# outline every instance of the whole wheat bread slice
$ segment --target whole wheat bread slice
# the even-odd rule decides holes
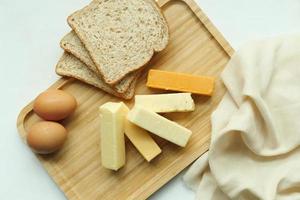
[[[159,8],[154,1],[150,0],[95,0],[86,7],[74,13],[68,17],[68,22],[88,51],[90,56],[102,75],[105,82],[109,84],[114,84],[121,80],[125,75],[142,67],[150,60],[155,52],[162,51],[167,45],[169,38],[168,27],[166,21],[161,13]]]
[[[97,69],[97,68],[90,57],[88,52],[74,31],[71,31],[61,39],[60,45],[64,50],[70,53],[76,57],[88,66],[92,71],[96,73],[99,77],[102,76]],[[118,93],[124,93],[130,86],[134,79],[139,76],[141,72],[137,71],[138,72],[133,72],[124,77],[120,82],[113,86]]]
[[[56,72],[58,75],[72,77],[77,79],[101,89],[106,92],[118,97],[120,97],[126,99],[131,99],[134,95],[135,87],[137,80],[137,78],[134,80],[126,92],[122,94],[115,91],[112,87],[107,84],[83,63],[78,59],[71,54],[65,52],[60,59],[56,67]]]

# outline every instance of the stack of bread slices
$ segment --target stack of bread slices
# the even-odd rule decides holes
[[[56,67],[56,73],[63,76],[73,77],[87,83],[99,88],[108,93],[126,99],[130,99],[134,96],[136,84],[139,77],[143,71],[143,67],[149,62],[155,52],[162,51],[167,45],[169,38],[169,33],[167,23],[162,14],[159,8],[153,0],[94,0],[87,6],[82,9],[75,12],[69,16],[67,20],[72,30],[61,41],[61,47],[65,50]]]

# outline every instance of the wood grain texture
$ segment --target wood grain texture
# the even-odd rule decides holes
[[[208,149],[211,129],[210,116],[224,94],[225,89],[219,78],[220,73],[232,54],[233,50],[196,4],[191,0],[160,0],[158,3],[161,7],[169,25],[170,33],[170,41],[168,46],[163,52],[157,53],[148,65],[150,68],[195,74],[213,76],[217,78],[216,87],[212,97],[198,96],[193,96],[196,106],[195,112],[189,113],[172,113],[163,115],[192,130],[193,134],[186,148],[181,148],[157,137],[153,136],[162,149],[162,153],[150,163],[146,162],[129,141],[126,142],[126,156],[127,162],[125,166],[117,172],[110,171],[101,167],[100,150],[100,139],[98,113],[98,107],[108,101],[121,101],[93,87],[76,80],[63,78],[54,83],[50,88],[59,88],[69,92],[75,96],[79,104],[78,108],[74,114],[62,122],[69,132],[68,140],[62,149],[55,154],[46,156],[37,156],[49,174],[69,199],[78,199],[82,200],[91,199],[132,199],[136,200],[145,199],[185,168]],[[32,102],[22,110],[18,118],[17,127],[22,138],[26,138],[26,130],[40,119],[32,112]],[[140,79],[137,88],[137,94],[163,93],[163,91],[150,89],[145,86],[147,71]],[[135,103],[129,100],[126,104],[130,107]]]

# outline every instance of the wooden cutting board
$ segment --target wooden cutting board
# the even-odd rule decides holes
[[[36,155],[56,183],[69,199],[79,199],[83,200],[92,199],[106,199],[110,200],[131,199],[136,200],[145,199],[161,187],[191,163],[208,149],[211,129],[210,116],[225,92],[225,89],[219,78],[220,73],[234,51],[196,4],[191,0],[160,0],[158,3],[161,7],[169,25],[170,31],[170,41],[168,46],[163,52],[156,54],[149,64],[151,68],[217,77],[215,92],[211,98],[203,96],[193,96],[196,104],[196,110],[191,113],[178,113],[166,114],[165,116],[192,130],[193,134],[188,144],[184,149],[156,137],[154,138],[162,149],[162,153],[150,163],[146,162],[129,141],[126,141],[126,166],[117,172],[110,171],[101,167],[100,150],[100,139],[98,113],[98,107],[108,101],[120,101],[120,99],[111,96],[93,87],[73,79],[63,78],[54,83],[50,88],[59,88],[73,94],[79,103],[77,110],[72,116],[62,122],[69,132],[68,140],[62,149],[56,154],[45,156]],[[17,124],[21,137],[25,138],[28,127],[41,120],[32,112],[32,102],[20,112]],[[141,94],[162,93],[163,91],[150,89],[145,86],[146,78],[146,72],[139,80],[136,93]],[[133,106],[133,100],[126,102],[129,106]]]

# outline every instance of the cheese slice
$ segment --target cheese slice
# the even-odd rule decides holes
[[[124,132],[125,128],[124,119],[128,111],[128,110],[124,103],[116,103],[108,102],[103,105],[99,108],[100,112],[100,122],[101,128],[100,126],[101,138],[101,154],[102,166],[109,169],[116,170],[124,166],[125,162],[125,147]]]
[[[180,125],[163,117],[156,113],[152,111],[146,109],[140,106],[136,106],[127,114],[127,119],[133,123],[147,130],[152,133],[173,143],[183,147],[186,146],[187,143],[192,133],[191,131]]]
[[[176,91],[187,92],[211,96],[213,92],[215,79],[213,77],[199,76],[188,74],[179,73],[156,70],[150,70],[148,74],[147,86],[153,88]]]
[[[126,119],[125,126],[125,134],[144,158],[149,162],[154,158],[161,153],[161,149],[160,148],[152,138],[147,131],[137,126]]]
[[[135,105],[141,106],[154,112],[160,113],[177,112],[183,112],[192,111],[195,109],[195,105],[190,93],[172,93],[170,94],[164,94],[144,95],[136,95],[135,98]]]

